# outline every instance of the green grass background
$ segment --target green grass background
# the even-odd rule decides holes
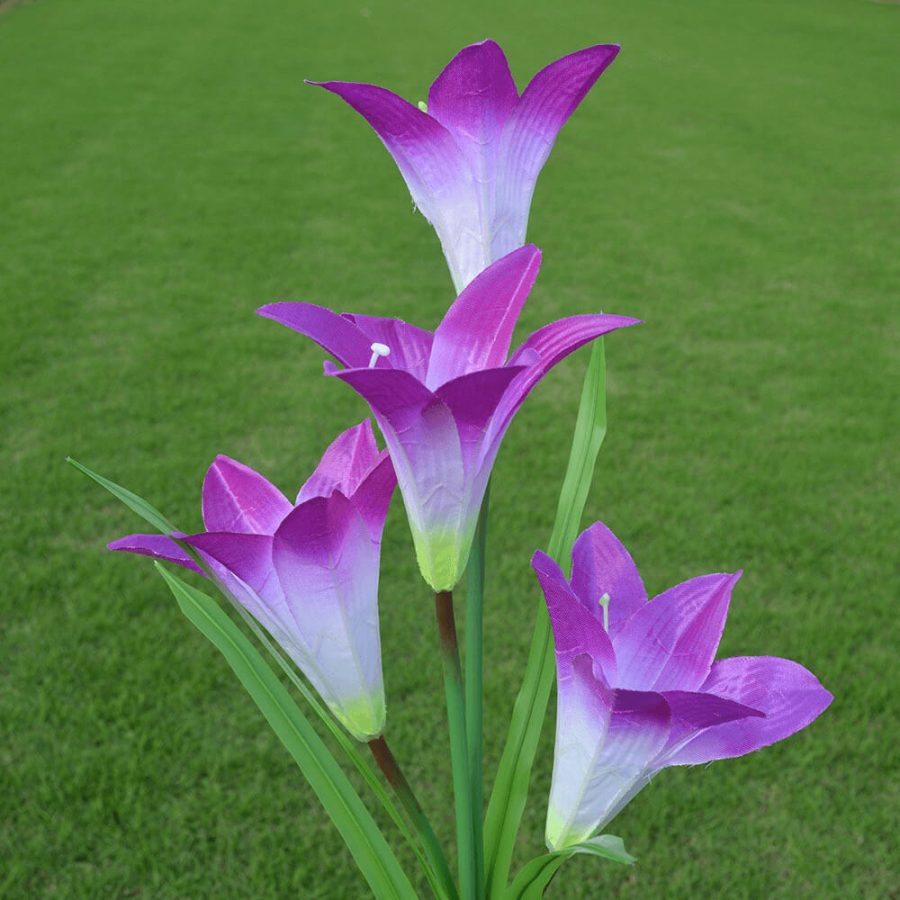
[[[640,862],[633,870],[582,858],[568,864],[550,892],[553,897],[896,897],[897,753],[896,699],[896,473],[888,442],[897,425],[897,168],[898,8],[859,0],[692,0],[686,3],[568,0],[547,4],[387,2],[40,0],[0,11],[0,350],[2,427],[0,657],[0,894],[12,897],[359,897],[365,885],[295,768],[214,650],[185,622],[148,562],[104,553],[104,543],[141,523],[62,461],[67,452],[144,495],[187,529],[199,527],[199,482],[216,451],[239,457],[293,492],[334,434],[365,414],[353,392],[321,376],[321,352],[252,312],[273,299],[301,299],[434,325],[452,298],[437,243],[379,142],[340,100],[302,85],[303,77],[372,80],[417,100],[456,48],[489,35],[504,43],[520,88],[535,70],[565,52],[599,41],[620,41],[623,52],[564,130],[536,191],[529,236],[546,251],[543,272],[522,319],[523,332],[558,316],[600,309],[642,317],[648,324],[608,339],[611,424],[585,520],[605,519],[632,549],[652,592],[699,573],[743,567],[721,653],[786,655],[811,667],[837,699],[807,732],[745,759],[665,772],[613,824]],[[523,667],[537,591],[527,558],[549,535],[585,360],[565,362],[530,399],[510,432],[496,469],[487,597],[486,767],[492,773]],[[453,835],[447,745],[429,599],[416,573],[410,539],[397,502],[385,535],[381,606],[391,739],[444,839]],[[539,850],[552,758],[552,718],[537,763],[520,856]]]

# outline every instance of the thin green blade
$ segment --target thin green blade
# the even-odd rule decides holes
[[[526,803],[531,772],[555,674],[552,632],[545,604],[542,598],[538,603],[536,622],[523,683],[515,702],[507,737],[485,819],[485,870],[489,897],[503,897],[507,885],[516,838]],[[604,345],[601,337],[593,345],[579,405],[570,456],[562,487],[554,526],[547,551],[564,569],[568,571],[568,553],[577,535],[592,480],[596,459],[606,433],[607,424]]]
[[[416,893],[370,814],[331,754],[283,686],[251,642],[215,601],[157,564],[158,569],[172,591],[183,613],[221,653],[299,767],[342,836],[376,898],[415,900]]]
[[[154,507],[142,498],[125,488],[97,473],[70,457],[65,457],[67,462],[105,488],[133,511],[155,528],[165,534],[170,533],[177,530],[173,524]]]

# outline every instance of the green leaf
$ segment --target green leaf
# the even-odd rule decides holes
[[[393,853],[365,806],[329,751],[273,672],[247,637],[212,598],[189,585],[157,563],[157,568],[172,591],[183,613],[221,653],[301,770],[346,843],[376,898],[416,900],[416,894]]]
[[[70,457],[65,457],[67,462],[102,486],[151,525],[166,535],[177,530],[173,524],[154,507],[137,495],[112,481],[97,473]]]
[[[542,597],[538,602],[536,621],[523,682],[515,702],[507,737],[490,800],[485,822],[485,864],[489,897],[502,897],[506,888],[517,835],[526,803],[531,772],[555,674],[552,632],[545,603]],[[579,405],[570,456],[560,495],[555,522],[547,551],[567,572],[569,551],[577,535],[592,480],[596,459],[607,431],[604,343],[601,337],[593,345]]]
[[[565,861],[576,855],[582,854],[591,855],[630,866],[637,860],[625,850],[623,839],[612,835],[601,835],[579,844],[535,858],[524,866],[506,893],[506,900],[539,900],[544,894],[553,877]]]

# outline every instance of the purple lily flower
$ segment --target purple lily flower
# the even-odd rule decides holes
[[[625,548],[605,525],[598,522],[581,534],[573,547],[571,580],[550,557],[539,551],[531,558],[548,605],[556,646],[558,701],[555,758],[545,837],[552,850],[583,842],[612,819],[662,768],[675,765],[690,765],[741,756],[781,740],[806,727],[826,709],[833,697],[811,673],[796,662],[774,657],[738,657],[715,660],[733,588],[742,573],[702,575],[671,588],[649,602],[635,564]]]
[[[390,451],[405,504],[423,578],[437,591],[453,589],[465,568],[481,504],[500,443],[515,414],[533,387],[562,359],[583,344],[638,320],[612,315],[582,315],[563,319],[537,330],[507,359],[515,322],[538,273],[541,252],[531,244],[507,255],[484,271],[457,298],[433,334],[398,320],[337,313],[308,303],[274,303],[257,312],[313,339],[347,368],[341,370],[326,362],[326,373],[347,382],[369,403]]]
[[[427,103],[417,108],[390,91],[374,85],[339,81],[311,82],[338,95],[366,119],[395,160],[416,204],[438,234],[458,293],[488,265],[524,244],[534,186],[559,131],[619,51],[619,45],[596,45],[568,55],[539,71],[520,96],[501,47],[490,39],[465,47],[452,59],[431,86]]]
[[[341,434],[326,451],[314,473],[301,488],[295,505],[259,473],[228,457],[218,456],[207,472],[201,493],[205,533],[174,536],[196,548],[221,586],[252,614],[294,661],[346,729],[362,742],[376,737],[384,731],[385,709],[377,599],[381,537],[388,505],[397,481],[387,451],[378,452],[371,423],[367,420]],[[134,534],[108,544],[109,550],[133,552],[163,559],[204,574],[191,557],[167,535]]]

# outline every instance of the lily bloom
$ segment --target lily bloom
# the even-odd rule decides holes
[[[833,697],[811,673],[794,661],[772,657],[738,657],[715,660],[733,588],[742,573],[702,575],[669,589],[650,602],[632,557],[608,528],[598,522],[582,533],[573,547],[571,580],[550,557],[539,551],[531,558],[548,605],[556,646],[558,701],[555,758],[545,836],[551,849],[560,849],[584,841],[609,822],[662,768],[675,765],[690,765],[741,756],[781,740],[806,727],[826,709]]]
[[[559,59],[538,72],[519,96],[503,51],[497,43],[489,40],[462,48],[430,86],[427,104],[413,105],[382,86],[339,81],[310,82],[338,95],[367,120],[396,162],[417,207],[437,231],[457,293],[491,263],[524,244],[531,202],[537,178],[563,125],[619,51],[617,44],[592,46]]]
[[[365,742],[383,733],[385,709],[377,599],[381,539],[386,513],[396,480],[387,451],[378,451],[369,420],[342,433],[328,448],[315,471],[301,488],[295,505],[259,473],[226,456],[218,456],[207,472],[202,489],[203,534],[173,535],[196,549],[219,584],[253,615],[294,661],[348,732]],[[109,549],[153,556],[205,574],[189,555],[167,535],[134,534],[108,544]]]
[[[580,315],[554,322],[533,333],[508,357],[511,338],[519,314],[538,273],[541,251],[528,245],[504,257],[484,271],[458,297],[433,333],[394,319],[337,313],[309,303],[283,302],[261,307],[259,313],[311,338],[347,368],[341,369],[326,361],[325,372],[347,383],[369,403],[389,449],[408,516],[422,576],[435,591],[452,590],[464,571],[490,473],[506,430],[531,389],[561,360],[583,344],[638,320],[612,315]]]

